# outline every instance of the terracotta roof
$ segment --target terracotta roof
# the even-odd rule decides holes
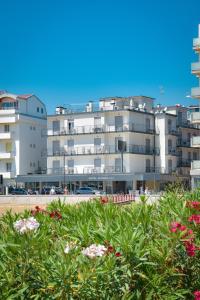
[[[23,95],[18,95],[18,99],[19,98],[26,100],[32,96],[34,94],[25,94]]]

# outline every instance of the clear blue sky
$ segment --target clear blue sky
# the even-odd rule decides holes
[[[200,0],[185,1],[181,0],[170,0],[166,1],[156,0],[59,0],[55,1],[51,0],[0,0],[0,9],[1,13],[0,24],[0,89],[6,89],[14,93],[34,93],[46,103],[48,112],[52,113],[56,105],[67,103],[80,103],[108,96],[148,95],[156,98],[156,103],[169,104],[179,103],[188,104],[198,102],[184,97],[190,92],[190,88],[197,85],[197,81],[190,71],[190,64],[198,59],[192,51],[192,39],[197,36],[198,23],[200,23]],[[160,94],[160,86],[164,86],[164,95]]]

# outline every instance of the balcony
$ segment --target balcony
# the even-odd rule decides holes
[[[110,145],[112,146],[104,146],[84,147],[66,147],[55,150],[49,149],[48,154],[48,156],[69,156],[86,155],[115,154],[119,154],[120,152],[115,145]],[[126,149],[125,149],[124,153],[133,154],[154,155],[159,155],[159,150],[160,149],[149,146],[139,145],[126,145]]]
[[[167,155],[176,156],[178,155],[178,151],[177,153],[176,148],[170,148],[169,150],[168,148]]]
[[[190,140],[185,140],[179,139],[181,140],[177,140],[177,147],[191,147]]]
[[[192,98],[196,98],[200,99],[200,87],[196,87],[191,89],[191,94]]]
[[[73,129],[69,129],[65,127],[63,127],[57,130],[53,130],[52,128],[49,128],[47,134],[49,136],[58,136],[69,135],[90,134],[110,133],[121,132],[135,132],[149,134],[154,134],[155,132],[154,128],[148,127],[147,127],[143,124],[125,123],[121,126],[109,125],[103,125],[95,126],[91,125],[81,126],[77,126]]]
[[[197,175],[198,177],[200,174],[200,160],[195,160],[197,161],[193,161],[191,165],[190,175],[195,176]]]
[[[191,147],[200,147],[200,136],[193,136],[191,139]]]
[[[11,138],[11,132],[0,132],[0,140],[12,139]]]
[[[121,168],[122,167],[109,166],[105,166],[107,167],[85,167],[81,170],[75,167],[70,168],[68,167],[53,168],[49,168],[46,170],[46,174],[49,175],[67,175],[80,174],[84,175],[85,174],[103,174],[118,173],[122,173]],[[125,166],[123,169],[123,173],[127,173],[126,170]]]
[[[192,160],[190,159],[179,159],[177,163],[177,167],[186,167],[190,168],[191,166]]]
[[[168,130],[168,134],[177,136],[178,134],[179,136],[178,130],[177,132],[176,128],[172,129],[174,128]]]
[[[191,68],[192,74],[198,75],[199,77],[200,73],[200,62],[194,62],[196,63],[192,63]]]
[[[200,38],[197,38],[193,39],[193,49],[196,51],[200,51]]]
[[[1,151],[0,154],[0,159],[9,159],[13,157],[14,153],[12,152],[5,152]]]
[[[195,112],[191,113],[190,119],[191,117],[191,123],[200,123],[200,112]]]

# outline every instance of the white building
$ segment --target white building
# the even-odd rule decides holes
[[[189,184],[190,161],[194,154],[198,158],[198,151],[194,150],[196,154],[190,153],[190,158],[188,153],[191,147],[182,143],[181,139],[188,139],[189,133],[196,134],[200,131],[191,125],[187,119],[187,109],[181,106],[153,108],[153,99],[145,96],[137,96],[133,97],[113,97],[100,99],[98,108],[90,101],[82,111],[57,106],[55,115],[48,116],[47,144],[47,173],[27,177],[19,176],[19,181],[30,183],[34,182],[36,188],[40,188],[44,185],[67,186],[69,190],[74,190],[81,186],[88,185],[92,187],[102,189],[107,192],[117,192],[142,189],[157,190],[163,189],[166,183],[179,179]],[[120,147],[124,147],[122,152]]]
[[[197,99],[200,101],[200,24],[199,27],[198,38],[193,39],[193,48],[196,53],[197,53],[199,60],[198,62],[192,63],[192,74],[198,77],[199,87],[192,88],[191,93],[192,97]],[[192,186],[195,187],[200,186],[200,160],[197,160],[192,162],[191,172],[190,172],[192,179]],[[191,123],[196,124],[198,127],[200,124],[200,111],[199,109],[195,109],[191,114]],[[194,147],[200,147],[200,135],[198,134],[197,136],[193,137],[191,141],[191,145]],[[200,106],[200,102],[199,103],[199,108]]]
[[[45,135],[47,114],[45,106],[35,95],[17,95],[11,94],[5,91],[0,91],[0,172],[3,176],[3,181],[4,185],[11,185],[15,184],[16,175],[25,175],[34,173],[46,168],[46,159],[43,154],[46,147],[46,139]]]

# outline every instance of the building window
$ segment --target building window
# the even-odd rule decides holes
[[[68,120],[68,129],[69,133],[73,133],[74,131],[74,120]]]
[[[36,127],[34,125],[33,128],[34,132],[36,129]]]
[[[42,107],[41,109],[41,113],[43,114],[44,113],[44,109]]]
[[[116,158],[115,161],[115,172],[121,172],[122,170],[122,163],[121,158]]]
[[[168,133],[171,133],[172,129],[172,120],[170,119],[168,119]]]
[[[32,130],[32,126],[30,126],[30,130]]]
[[[6,162],[6,172],[11,172],[12,167],[12,163],[8,162],[7,164]]]
[[[32,148],[32,144],[30,144],[30,148]]]
[[[197,160],[197,152],[193,152],[193,160]]]
[[[101,167],[101,159],[99,158],[95,159],[94,160],[94,168],[97,169],[98,172]]]
[[[73,148],[74,146],[74,141],[75,140],[71,139],[67,141],[67,144],[68,148]]]
[[[37,112],[39,112],[39,107],[37,107]]]
[[[32,167],[32,162],[30,162],[30,167]]]
[[[60,161],[58,160],[53,160],[52,165],[52,173],[54,174],[58,174],[60,171]]]
[[[53,141],[52,144],[53,148],[52,146],[53,150],[53,155],[59,155],[60,151],[60,141]]]
[[[150,161],[150,159],[146,159],[146,171],[147,173],[151,172]]]
[[[148,154],[152,153],[151,152],[150,139],[146,139],[145,142],[146,153]]]
[[[36,148],[36,146],[37,145],[33,144],[33,148]]]
[[[4,131],[5,133],[10,132],[10,128],[9,124],[5,124],[4,127]]]
[[[145,122],[145,126],[146,132],[149,132],[150,130],[150,119],[148,118],[146,118]]]
[[[170,158],[168,161],[168,172],[169,174],[172,173],[172,160]]]
[[[59,132],[60,130],[60,121],[55,120],[55,121],[52,122],[53,132]]]
[[[35,162],[33,162],[33,167],[35,167]]]
[[[168,139],[168,153],[169,155],[172,151],[172,140],[170,139]]]
[[[12,151],[12,144],[13,143],[10,142],[6,143],[5,147],[6,145],[6,153],[11,153]]]
[[[94,138],[94,146],[96,147],[101,146],[101,138]]]

